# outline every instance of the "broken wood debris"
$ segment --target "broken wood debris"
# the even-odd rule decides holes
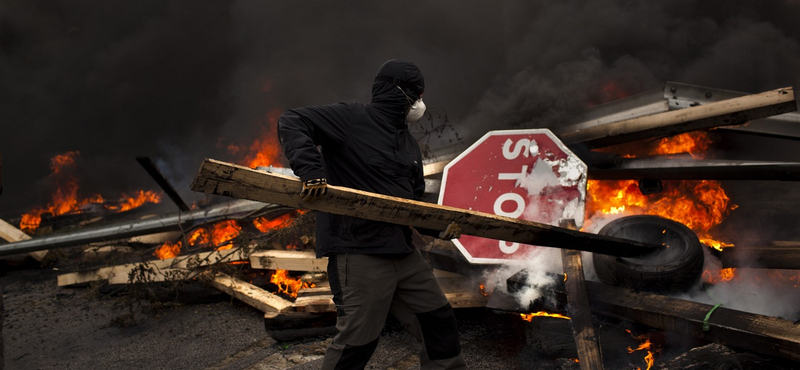
[[[212,278],[211,283],[212,286],[253,307],[265,313],[282,313],[292,310],[294,304],[292,302],[252,284],[228,275],[218,273]]]
[[[195,268],[221,263],[248,260],[249,247],[235,249],[209,252],[204,252],[167,259],[102,267],[90,270],[60,274],[58,278],[58,286],[66,286],[112,279],[116,283],[122,283],[126,282],[131,273],[140,270],[150,271],[150,276],[157,281],[164,281],[173,273],[177,271],[184,271],[188,274]]]
[[[286,205],[291,207],[308,209],[418,227],[443,230],[452,222],[458,223],[464,234],[534,245],[573,249],[622,257],[640,256],[660,247],[635,241],[571,230],[540,223],[388,196],[336,186],[328,186],[328,195],[312,202],[304,202],[299,193],[300,181],[295,178],[255,170],[245,167],[210,159],[205,159],[191,187],[195,191]]]

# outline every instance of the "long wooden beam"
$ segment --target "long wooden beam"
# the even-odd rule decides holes
[[[296,178],[255,170],[245,167],[206,158],[191,186],[194,191],[285,205],[291,207],[307,209],[423,228],[443,230],[452,222],[458,223],[464,234],[534,245],[571,249],[623,257],[641,256],[660,247],[645,243],[561,228],[545,224],[456,208],[383,195],[336,186],[329,186],[327,195],[311,202],[305,202],[299,194],[302,185]]]
[[[743,246],[727,247],[721,252],[717,254],[724,268],[752,268],[800,270],[800,246],[793,247],[789,246],[744,247]]]
[[[555,132],[563,142],[568,145],[581,143],[591,148],[603,147],[647,138],[669,136],[686,132],[717,127],[743,124],[749,121],[795,111],[797,109],[792,86],[756,94],[671,111],[609,123],[586,126],[568,126]]]

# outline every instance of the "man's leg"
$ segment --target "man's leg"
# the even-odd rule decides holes
[[[449,369],[466,369],[466,365],[461,354],[461,349],[458,334],[457,322],[452,308],[440,288],[431,268],[417,251],[410,256],[398,262],[398,285],[390,312],[421,342],[420,357],[420,370]]]
[[[392,260],[375,256],[350,254],[329,256],[328,267],[328,276],[337,310],[337,334],[327,349],[323,363],[322,370],[342,369],[363,369],[375,350],[379,336],[385,324],[396,282]]]

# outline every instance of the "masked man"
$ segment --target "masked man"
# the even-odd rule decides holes
[[[411,243],[411,227],[318,212],[316,228],[316,256],[328,258],[328,276],[337,310],[337,334],[326,351],[322,369],[363,369],[374,352],[387,316],[390,312],[407,327],[421,343],[420,369],[464,369],[454,312],[439,286],[431,268]],[[407,125],[420,119],[426,110],[422,99],[424,81],[419,69],[407,60],[389,60],[380,67],[372,85],[372,100],[370,104],[348,103],[299,108],[286,111],[278,121],[279,138],[292,168],[303,184],[301,192],[307,202],[325,196],[327,183],[397,197],[420,200],[424,192],[421,153]],[[460,237],[458,225],[452,224],[444,231],[418,230],[423,233],[447,239]]]

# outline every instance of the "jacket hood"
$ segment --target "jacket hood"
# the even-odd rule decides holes
[[[375,104],[398,106],[404,111],[410,105],[409,98],[413,102],[420,98],[424,89],[424,80],[418,67],[412,63],[408,61],[397,59],[393,59],[384,63],[377,71],[372,90],[372,103]]]

